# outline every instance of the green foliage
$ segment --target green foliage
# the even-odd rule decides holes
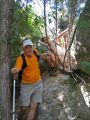
[[[90,21],[80,20],[78,23],[78,29],[81,30],[87,30],[85,29],[90,28]]]
[[[90,62],[84,61],[80,61],[79,66],[78,66],[81,71],[89,75],[90,75]]]
[[[42,37],[43,33],[43,29],[44,25],[43,22],[43,18],[35,14],[35,13],[31,5],[25,7],[21,6],[20,1],[17,1],[15,4],[13,19],[13,22],[11,28],[11,38],[10,42],[11,48],[11,56],[12,58],[18,55],[19,54],[20,54],[21,49],[20,45],[21,47],[21,41],[23,37],[30,37],[35,44],[37,44],[38,40]]]

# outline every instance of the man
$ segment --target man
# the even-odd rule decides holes
[[[42,98],[43,88],[41,78],[39,64],[38,60],[35,54],[34,53],[34,49],[32,41],[29,39],[25,39],[23,42],[23,50],[27,66],[24,69],[22,75],[21,83],[20,84],[20,98],[21,104],[22,108],[21,106],[21,111],[19,112],[25,111],[25,115],[28,116],[24,119],[26,120],[37,120],[37,116],[36,113],[38,105],[38,104],[42,102]],[[21,56],[21,55],[17,58],[16,62],[15,67],[11,69],[12,74],[17,75],[22,68],[23,64],[23,60]],[[21,118],[18,118],[19,119],[21,120]],[[22,118],[23,119],[25,118]]]
[[[49,63],[50,67],[54,68],[55,67],[57,66],[60,59],[59,59],[58,55],[57,51],[58,53],[57,49],[57,45],[52,41],[51,41],[49,37],[44,37],[40,40],[43,42],[47,44],[49,49],[47,52],[48,56],[46,57],[46,61]]]
[[[63,48],[60,44],[61,38],[68,34],[68,27],[67,29],[60,33],[60,35],[54,40],[56,41],[51,41],[49,37],[44,37],[40,40],[49,46],[49,50],[47,51],[48,55],[48,58],[47,56],[46,60],[49,64],[52,68],[53,66],[53,68],[58,66],[60,62],[61,67],[64,67],[65,70],[68,71],[70,71],[70,67],[71,65],[72,69],[75,69],[77,63],[76,62],[75,57],[73,51],[71,51],[70,55],[68,58],[68,54],[65,60],[65,62],[64,66],[63,65],[64,57],[66,50],[66,46],[67,48],[66,42]],[[69,57],[71,59],[68,59]]]

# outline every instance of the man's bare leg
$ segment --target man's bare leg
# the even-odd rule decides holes
[[[34,115],[34,119],[32,120],[37,120],[38,119],[39,109],[39,104],[41,103],[37,103],[37,107]]]
[[[38,105],[38,103],[36,103],[32,102],[31,105],[30,109],[28,113],[27,120],[34,120],[35,113]]]

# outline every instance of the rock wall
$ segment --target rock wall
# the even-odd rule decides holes
[[[88,85],[80,83],[74,83],[76,82],[67,75],[63,75],[59,74],[55,77],[45,77],[45,80],[43,81],[44,87],[44,91],[43,98],[44,96],[43,102],[40,107],[38,120],[90,120],[90,92],[89,83]]]

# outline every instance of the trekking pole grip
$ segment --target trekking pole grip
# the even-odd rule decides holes
[[[17,79],[17,75],[15,75],[13,77],[15,81]]]

